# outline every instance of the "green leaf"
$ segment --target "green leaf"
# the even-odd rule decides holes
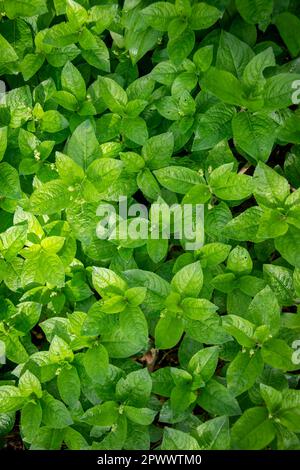
[[[132,406],[127,406],[127,404],[124,408],[124,411],[128,419],[135,423],[145,426],[150,425],[153,421],[156,414],[156,411],[152,410],[148,408],[136,408]]]
[[[236,246],[230,253],[227,260],[227,269],[233,272],[234,274],[239,275],[243,274],[244,275],[248,274],[252,271],[253,263],[250,255],[247,249],[241,246]]]
[[[145,407],[148,403],[150,397],[152,386],[152,381],[148,371],[145,367],[144,369],[137,370],[132,372],[129,372],[125,378],[121,378],[118,382],[116,386],[116,392],[117,398],[121,401],[126,401],[126,405],[133,406],[141,408]]]
[[[159,63],[152,69],[151,74],[152,75],[150,75],[152,79],[164,85],[171,86],[176,77],[178,73],[178,68],[170,61],[163,61]]]
[[[27,259],[24,263],[23,268],[21,274],[21,282],[24,286],[28,284],[33,283],[43,284],[48,283],[60,287],[64,287],[65,277],[65,269],[63,264],[61,260],[57,255],[40,250],[36,256]]]
[[[210,188],[207,185],[203,184],[198,184],[194,186],[187,192],[182,201],[183,204],[204,204],[210,200],[211,196]]]
[[[55,429],[62,429],[74,423],[70,414],[70,413],[62,402],[56,399],[48,393],[46,393],[43,398],[42,403],[42,409],[43,413],[42,418],[43,422],[45,425]]]
[[[138,172],[142,169],[143,169],[145,165],[145,161],[144,160],[141,156],[134,152],[122,152],[121,151],[120,156],[121,161],[125,164],[126,170],[129,172],[134,172],[134,173]]]
[[[121,129],[121,133],[125,135],[129,139],[139,145],[144,145],[148,138],[148,132],[146,123],[144,119],[138,116],[136,117],[126,117],[122,120]]]
[[[175,7],[172,3],[168,2],[156,2],[143,9],[141,13],[146,23],[150,26],[157,30],[162,31],[167,31],[169,23],[177,16],[177,12]]]
[[[300,42],[298,36],[296,32],[299,30],[300,22],[299,18],[295,15],[287,11],[286,11],[276,16],[274,22],[279,31],[279,32],[293,58],[298,56],[300,49]]]
[[[184,59],[190,54],[193,49],[195,42],[195,35],[191,28],[187,27],[182,33],[170,39],[167,46],[168,54],[172,62],[177,66],[181,64]]]
[[[245,98],[242,86],[238,79],[230,72],[224,70],[220,70],[214,67],[210,67],[210,68],[203,76],[200,80],[200,84],[202,89],[211,93],[226,103],[234,105],[243,105],[245,102]]]
[[[102,333],[102,342],[108,352],[110,357],[121,358],[128,357],[142,351],[143,349],[148,347],[148,329],[145,317],[139,307],[134,307],[128,306],[116,320],[116,318],[112,319],[112,326]]]
[[[72,361],[74,357],[73,353],[70,347],[63,339],[56,335],[55,335],[52,341],[51,342],[49,350],[49,357],[51,362],[56,363],[62,362],[65,361]]]
[[[287,73],[281,73],[267,79],[263,94],[266,109],[271,111],[273,110],[285,108],[293,104],[293,93],[291,93],[293,83],[298,80],[299,80],[300,76],[299,74]]]
[[[263,370],[263,362],[260,351],[256,351],[253,355],[247,351],[244,352],[239,352],[230,364],[227,370],[226,376],[229,390],[236,396],[240,395],[242,393],[252,387],[255,382],[257,378]]]
[[[144,168],[138,173],[137,178],[137,184],[139,188],[146,197],[151,200],[156,200],[160,195],[160,189],[158,184],[152,173],[148,168]]]
[[[64,435],[64,441],[67,446],[68,449],[73,450],[87,450],[89,446],[87,442],[81,434],[73,428],[70,427],[65,430]]]
[[[202,72],[206,72],[209,68],[212,62],[213,58],[213,47],[212,45],[208,45],[200,48],[196,51],[193,57],[193,61],[195,64],[198,70]]]
[[[254,176],[255,187],[254,191],[254,195],[258,203],[264,205],[268,207],[278,207],[282,206],[285,200],[290,193],[288,181],[274,170],[265,164],[261,162],[259,162],[255,169]]]
[[[169,349],[175,346],[179,341],[184,331],[184,327],[182,319],[178,317],[172,315],[167,311],[163,311],[156,325],[155,332],[155,344],[158,349]]]
[[[260,393],[270,413],[272,414],[277,412],[281,406],[282,402],[282,396],[281,392],[272,387],[262,383],[261,385],[260,383]]]
[[[59,393],[62,399],[65,403],[71,407],[76,405],[80,397],[81,387],[80,380],[76,368],[72,366],[65,366],[60,372],[57,378],[57,384]]]
[[[223,70],[227,71],[234,75],[238,78],[241,78],[244,70],[249,61],[253,58],[254,54],[250,47],[244,42],[240,40],[235,36],[225,31],[222,30],[220,38],[216,64],[217,68]]]
[[[157,311],[163,308],[165,299],[170,292],[170,286],[168,282],[155,273],[149,271],[145,271],[138,269],[126,270],[124,274],[130,285],[137,286],[135,285],[147,287],[147,293],[144,305],[148,305]]]
[[[228,139],[232,137],[232,130],[231,123],[235,113],[235,107],[227,105],[223,103],[218,103],[208,109],[204,114],[199,117],[195,133],[195,139],[193,143],[193,150],[198,151],[212,148],[213,147],[224,139]]]
[[[70,201],[70,193],[66,185],[62,181],[58,180],[53,180],[43,184],[35,190],[32,194],[30,198],[30,209],[33,213],[38,215],[43,214],[53,214],[59,212],[64,209],[69,205]]]
[[[169,245],[169,243],[167,239],[151,239],[151,238],[147,240],[147,251],[149,255],[149,256],[155,263],[159,263],[161,261],[167,256]]]
[[[258,450],[263,449],[275,438],[275,429],[273,424],[269,418],[267,410],[261,407],[248,408],[241,417],[234,424],[232,428],[232,443],[235,449],[252,450]]]
[[[69,124],[67,120],[62,114],[57,111],[53,110],[49,110],[51,111],[46,111],[43,115],[41,119],[41,129],[46,132],[53,133],[55,133],[61,131],[69,126]]]
[[[78,32],[77,27],[68,22],[63,22],[53,26],[49,29],[44,37],[44,43],[52,46],[62,48],[69,45],[77,42],[78,38]]]
[[[274,296],[274,293],[269,286],[267,286],[257,294],[253,299],[250,305],[247,314],[247,318],[258,326],[263,325],[267,325],[270,329],[270,334],[276,335],[279,330],[280,326],[280,308],[277,300]]]
[[[113,271],[106,268],[102,268],[94,267],[92,275],[93,283],[94,287],[101,296],[106,297],[104,296],[120,295],[124,294],[127,288],[127,285],[125,281]]]
[[[118,179],[121,174],[123,168],[123,164],[118,160],[102,157],[102,158],[94,160],[89,166],[86,173],[88,178],[93,184],[95,188],[102,192]]]
[[[19,392],[20,390],[22,396],[27,397],[28,397],[33,394],[37,396],[35,397],[41,398],[42,396],[42,390],[40,382],[35,375],[34,375],[28,370],[24,372],[24,374],[20,377],[19,384]]]
[[[217,366],[219,353],[219,349],[216,345],[212,347],[207,347],[200,350],[200,351],[193,355],[188,364],[188,370],[194,377],[194,384],[195,388],[210,380],[214,373]]]
[[[125,416],[121,415],[118,419],[116,423],[110,431],[104,438],[101,442],[94,442],[91,449],[100,450],[119,450],[124,446],[127,435],[127,420]]]
[[[255,206],[247,209],[238,216],[228,222],[224,229],[224,233],[230,238],[234,240],[242,241],[247,240],[253,241],[257,241],[257,233],[259,225],[260,218],[263,212],[261,208]]]
[[[236,0],[236,6],[240,14],[245,20],[247,22],[251,24],[259,23],[268,21],[272,13],[273,9],[273,0]]]
[[[266,81],[264,77],[264,70],[268,67],[272,67],[276,65],[274,53],[272,47],[269,47],[253,57],[246,66],[243,73],[243,81],[250,90],[254,88],[254,90],[260,92],[260,87],[264,85]]]
[[[101,94],[104,101],[106,105],[110,110],[112,112],[122,114],[126,105],[128,101],[127,94],[117,82],[107,77],[98,78],[101,86]]]
[[[33,0],[29,2],[24,1],[20,0],[4,0],[4,6],[6,15],[11,19],[18,17],[31,17],[37,15],[41,15],[47,12],[47,2],[44,0]]]
[[[21,428],[23,436],[25,441],[31,443],[38,434],[42,419],[42,409],[40,403],[29,402],[24,405],[21,411]]]
[[[171,394],[172,390],[174,386],[174,383],[172,375],[172,371],[170,367],[164,367],[154,371],[151,375],[152,383],[152,393],[154,393],[165,397],[169,397]]]
[[[90,408],[82,415],[81,420],[86,423],[91,425],[98,426],[112,426],[117,422],[118,418],[118,406],[116,402],[112,401],[108,401],[106,402],[95,406]]]
[[[36,74],[43,64],[45,59],[43,55],[39,54],[27,54],[23,59],[20,65],[21,70],[24,80],[27,81]]]
[[[239,147],[251,157],[258,161],[267,161],[270,155],[276,138],[276,133],[277,125],[270,117],[262,113],[257,113],[253,114],[246,112],[242,112],[234,116],[232,123],[233,129],[233,133],[235,144]]]
[[[14,226],[9,228],[4,232],[0,235],[0,241],[1,239],[0,245],[2,254],[6,260],[11,261],[25,245],[27,238],[27,233],[28,229],[27,225],[20,225]]]
[[[44,426],[39,429],[39,431],[34,438],[30,447],[30,450],[48,450],[46,449],[55,450],[60,450],[63,440],[64,434],[64,430],[52,428],[48,426]]]
[[[167,427],[164,428],[163,440],[161,446],[161,450],[199,450],[199,446],[196,439],[190,435],[182,431]]]
[[[174,166],[168,167],[168,166],[154,171],[154,174],[158,180],[160,184],[169,190],[176,192],[180,194],[184,194],[190,190],[195,184],[203,183],[203,178],[195,171],[188,168],[178,166]]]
[[[89,377],[94,381],[99,383],[103,382],[104,379],[108,372],[109,359],[107,351],[103,345],[100,344],[90,349],[84,354],[83,363],[86,371]]]
[[[196,260],[196,262],[188,265],[184,267],[176,273],[172,280],[171,285],[177,292],[183,296],[188,297],[198,297],[202,287],[203,283],[203,274],[200,262]]]
[[[18,60],[18,56],[15,51],[14,49],[4,37],[0,34],[0,42],[1,50],[3,51],[3,55],[2,55],[0,60],[0,64],[4,64],[12,62]]]
[[[85,82],[81,74],[75,66],[69,61],[65,65],[62,70],[61,78],[61,82],[63,90],[73,94],[78,101],[84,101],[86,94],[86,87]]]
[[[212,172],[209,179],[209,183],[211,187],[212,192],[218,197],[222,199],[231,201],[238,200],[249,197],[252,193],[254,188],[252,177],[242,174],[237,174],[232,172],[233,168],[233,163],[222,165],[216,169]]]
[[[56,167],[60,177],[64,183],[69,184],[75,184],[83,180],[84,176],[84,172],[82,168],[69,157],[59,152],[56,152]]]
[[[287,260],[291,265],[300,268],[300,255],[299,251],[300,241],[300,232],[298,228],[290,226],[286,234],[279,237],[275,239],[275,247],[283,257],[283,258]]]
[[[66,12],[69,22],[79,27],[87,21],[88,17],[88,15],[85,9],[78,3],[72,0],[67,0],[66,8]]]
[[[214,242],[216,243],[209,243],[205,245],[197,251],[197,257],[199,257],[203,267],[212,267],[216,266],[225,261],[228,256],[232,246],[221,243]]]
[[[17,173],[16,169],[6,162],[2,162],[0,165],[0,197],[6,197],[12,199],[18,199],[21,195],[21,191],[18,172]]]
[[[299,433],[299,407],[300,395],[298,390],[287,389],[283,391],[282,396],[282,403],[281,408],[278,413],[279,418],[281,423],[289,430],[293,432]]]
[[[292,272],[287,268],[280,266],[269,264],[264,264],[263,269],[264,276],[267,282],[277,297],[278,301],[281,305],[289,305],[293,304],[293,297],[295,294],[293,286],[293,279]]]
[[[207,382],[204,388],[201,392],[197,402],[199,406],[211,414],[216,415],[233,416],[241,414],[240,406],[239,406],[238,402],[234,397],[232,393],[222,384],[215,380],[211,379],[211,380]]]
[[[221,18],[222,14],[221,11],[216,8],[215,7],[203,2],[192,5],[191,14],[189,20],[190,27],[195,30],[198,30],[210,28],[217,20]]]
[[[186,297],[183,300],[180,305],[182,307],[185,316],[193,320],[200,320],[204,321],[217,311],[217,306],[205,299],[198,299]]]
[[[0,413],[7,413],[12,412],[18,410],[22,407],[25,400],[21,393],[18,389],[19,388],[9,385],[2,385],[0,388]]]
[[[229,449],[230,445],[230,441],[229,426],[228,417],[222,416],[207,421],[199,426],[198,426],[196,430],[197,434],[197,439],[199,444],[200,450],[225,450]]]
[[[171,132],[160,134],[149,138],[145,144],[142,149],[142,155],[148,167],[152,170],[158,169],[168,165],[171,159],[173,153],[174,143],[174,138]]]
[[[125,293],[125,297],[132,306],[137,306],[143,303],[145,299],[147,292],[147,288],[145,287],[132,287],[134,288],[129,288]]]
[[[81,52],[82,57],[87,61],[90,65],[106,72],[110,72],[110,62],[109,51],[104,41],[99,37],[86,28],[82,29],[79,39],[79,43],[82,49]]]
[[[275,238],[285,234],[288,230],[288,225],[286,221],[286,217],[281,213],[277,210],[265,208],[259,221],[259,227],[257,233],[257,237],[262,239]]]
[[[268,364],[275,368],[280,369],[284,371],[293,370],[298,370],[299,365],[292,363],[293,350],[285,341],[281,339],[273,338],[266,342],[261,349],[263,360]]]
[[[225,316],[222,321],[222,324],[225,330],[230,334],[236,339],[238,343],[245,347],[252,348],[255,344],[254,338],[255,327],[252,323],[242,317],[235,315],[231,314]]]
[[[80,166],[85,170],[96,158],[100,156],[100,149],[98,141],[96,137],[94,129],[90,121],[86,120],[77,127],[76,128],[68,142],[67,149],[67,154]]]

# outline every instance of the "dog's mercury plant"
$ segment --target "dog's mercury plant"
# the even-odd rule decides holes
[[[300,205],[300,3],[295,0],[173,0],[167,1],[135,0],[1,0],[0,5],[0,437],[1,447],[13,447],[16,440],[26,449],[117,450],[300,449],[299,343],[300,339]],[[185,235],[175,236],[180,211],[166,219],[162,214],[173,206],[202,206],[203,218],[196,247]],[[139,203],[147,209],[149,218],[135,214],[135,231],[125,231],[126,236],[103,236],[105,207],[114,208],[114,228],[133,221],[118,215],[120,197],[131,207]],[[149,237],[149,223],[153,219],[159,236]]]

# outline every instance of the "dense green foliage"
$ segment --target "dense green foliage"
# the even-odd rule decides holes
[[[163,3],[144,0],[1,0],[0,65],[2,82],[0,112],[0,411],[0,436],[4,447],[19,430],[24,447],[32,449],[300,449],[300,393],[298,389],[300,353],[300,114],[298,106],[300,95],[300,3],[295,0],[177,0]],[[131,204],[142,201],[148,208],[156,202],[165,207],[174,203],[205,204],[205,243],[200,249],[186,250],[185,239],[99,239],[97,208],[109,202],[117,207],[120,196],[126,196]]]

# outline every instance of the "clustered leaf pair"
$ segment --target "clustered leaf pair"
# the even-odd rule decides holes
[[[300,361],[300,184],[299,43],[300,7],[294,0],[179,0],[160,2],[145,0],[106,0],[2,0],[0,30],[0,314],[0,446],[11,447],[11,434],[29,449],[113,450],[300,449],[299,365]],[[156,219],[160,210],[170,216],[172,206],[203,205],[204,236],[197,234],[203,245],[188,250],[188,235],[177,236],[176,225],[182,214],[174,212],[170,227],[157,224],[158,238],[151,238],[150,222]],[[125,197],[130,211],[140,202],[148,208],[149,220],[141,214],[137,219],[144,235],[115,237],[101,225],[101,212],[109,205],[117,210]],[[115,225],[122,229],[129,220],[115,216]]]

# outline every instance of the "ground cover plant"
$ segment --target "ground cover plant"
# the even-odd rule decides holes
[[[39,449],[163,449],[178,450],[227,449],[300,449],[300,310],[300,57],[300,3],[295,0],[179,0],[164,2],[141,0],[30,0],[2,0],[0,28],[0,353],[0,434],[1,447]],[[168,212],[171,204],[201,206],[204,211],[204,241],[191,249],[186,235],[175,237],[175,213],[168,238],[163,236],[165,227],[159,222],[157,239],[149,238],[149,220],[140,215],[134,220],[142,236],[105,236],[103,209],[118,208],[123,197],[131,207],[138,202],[148,209],[151,221],[160,209]],[[115,215],[114,227],[129,222]]]

